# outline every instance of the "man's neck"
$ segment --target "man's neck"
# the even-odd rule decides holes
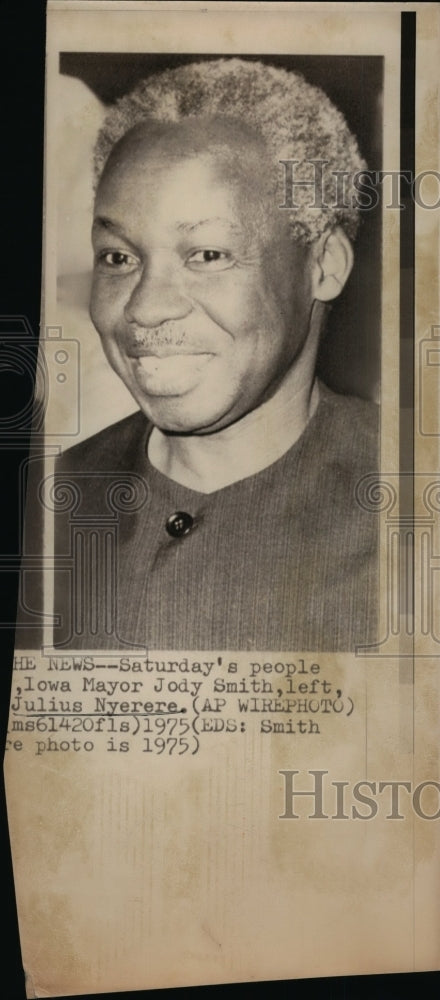
[[[299,438],[316,410],[319,399],[318,384],[310,378],[298,384],[298,369],[293,369],[285,378],[273,397],[235,423],[211,435],[168,435],[155,428],[150,436],[148,454],[151,464],[162,473],[179,484],[202,493],[208,494],[258,473],[282,457]]]

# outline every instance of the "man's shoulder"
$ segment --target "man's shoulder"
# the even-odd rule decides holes
[[[57,460],[57,471],[93,471],[107,469],[115,471],[120,467],[130,468],[135,460],[139,445],[149,426],[148,420],[140,410],[107,427],[63,452]]]

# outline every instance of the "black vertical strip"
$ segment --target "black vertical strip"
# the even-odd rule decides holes
[[[411,184],[404,182],[402,186],[402,209],[400,219],[400,434],[399,463],[402,476],[401,489],[401,510],[404,518],[413,516],[413,494],[412,475],[414,468],[414,277],[415,255],[415,209]],[[401,101],[400,124],[400,169],[410,174],[413,179],[415,175],[415,82],[416,60],[416,12],[402,12],[401,17],[401,82],[400,93]]]
[[[401,708],[405,708],[400,724],[407,731],[410,711],[412,715],[411,731],[407,735],[407,748],[414,753],[415,730],[414,719],[414,589],[412,585],[414,579],[414,410],[415,322],[415,208],[412,185],[406,185],[400,222],[400,425],[399,450],[400,486],[399,494],[400,512],[400,542],[401,566],[406,565],[401,580],[401,606],[403,613],[400,630],[402,658],[399,673],[401,685]],[[410,178],[415,178],[415,126],[416,12],[401,12],[401,70],[400,93],[401,100],[400,141],[400,170],[407,171]],[[415,893],[413,876],[411,910],[412,921],[413,964],[415,960]],[[406,686],[407,696],[402,698]]]
[[[3,146],[0,163],[2,199],[2,225],[7,234],[2,241],[2,261],[0,273],[0,318],[6,319],[2,331],[9,334],[7,342],[12,348],[14,335],[18,346],[22,345],[21,322],[24,316],[36,342],[40,316],[44,87],[45,27],[45,2],[41,0],[25,5],[9,0],[0,0],[0,68],[3,124],[2,131]],[[15,895],[4,791],[2,784],[0,812],[0,861],[2,880],[2,994],[10,1000],[25,1000],[26,994],[18,931]],[[26,426],[22,434],[3,436],[0,451],[1,471],[0,556],[7,559],[19,551],[21,523],[17,514],[22,497],[20,469],[29,452],[29,437]],[[4,430],[29,400],[32,390],[29,368],[21,373],[6,366],[1,370],[0,415]],[[14,644],[14,627],[0,628],[0,701],[2,737],[6,740]],[[3,562],[0,586],[1,618],[9,622],[15,620],[18,588],[18,573],[4,571]],[[13,749],[5,752],[17,754],[17,766],[20,753]]]
[[[401,12],[400,148],[400,168],[408,179],[401,186],[403,208],[400,215],[400,344],[399,429],[400,513],[401,565],[406,566],[408,577],[404,571],[401,577],[400,606],[405,615],[400,626],[406,636],[405,647],[413,633],[414,612],[410,577],[414,576],[413,539],[414,496],[414,431],[415,293],[414,275],[415,265],[415,207],[410,180],[415,177],[415,84],[416,62],[416,12]],[[401,650],[408,656],[409,647]]]

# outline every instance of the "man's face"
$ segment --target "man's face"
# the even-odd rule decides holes
[[[145,413],[160,429],[184,433],[209,433],[231,424],[271,396],[299,354],[307,336],[311,303],[309,258],[305,250],[292,243],[285,214],[276,207],[275,182],[263,144],[257,137],[238,135],[233,125],[210,123],[208,127],[194,121],[187,125],[173,125],[129,133],[113,152],[98,189],[93,230],[95,262],[90,312],[109,361]]]

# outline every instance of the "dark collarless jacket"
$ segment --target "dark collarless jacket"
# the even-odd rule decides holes
[[[67,648],[138,648],[153,650],[204,650],[347,651],[376,640],[378,568],[376,515],[362,503],[362,482],[377,469],[377,407],[358,399],[336,395],[322,385],[318,409],[300,438],[285,455],[259,473],[207,495],[180,486],[158,472],[148,461],[146,447],[151,426],[140,411],[63,453],[58,463],[54,493],[56,541],[55,609],[60,619],[54,633],[54,644]]]

